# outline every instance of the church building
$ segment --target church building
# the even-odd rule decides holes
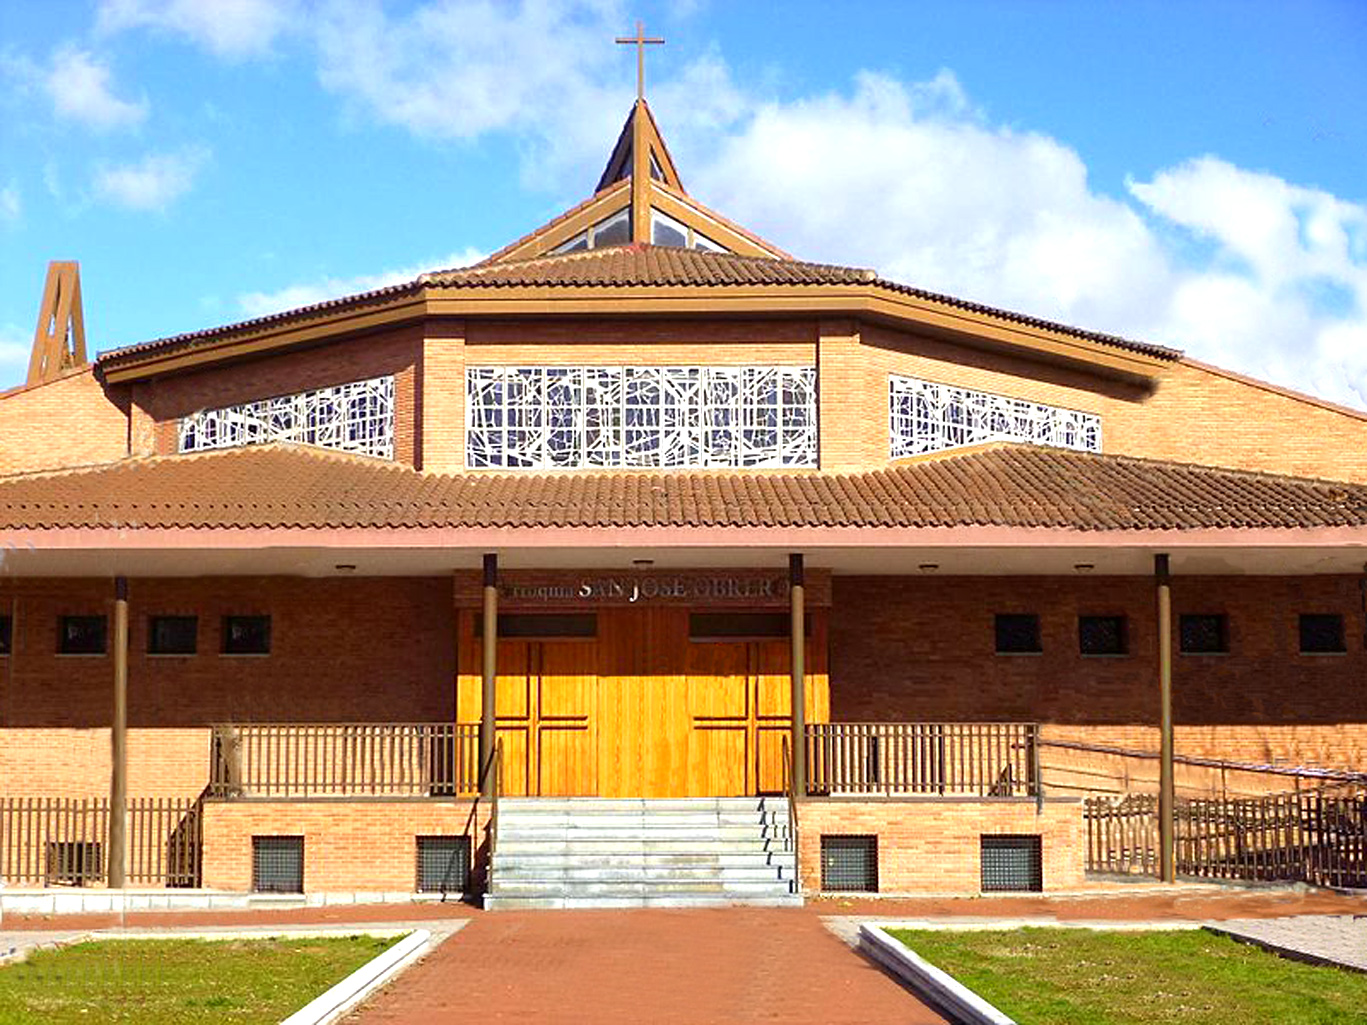
[[[1367,415],[1206,364],[1165,347],[936,294],[862,269],[802,261],[691,196],[644,98],[637,98],[590,197],[479,263],[277,314],[115,349],[86,360],[75,267],[54,264],[28,384],[0,395],[0,875],[10,891],[65,885],[368,894],[486,892],[493,906],[797,901],[819,891],[962,892],[1075,889],[1084,884],[1086,787],[1053,756],[1124,750],[1155,759],[1170,812],[1174,757],[1353,769],[1367,764]]]

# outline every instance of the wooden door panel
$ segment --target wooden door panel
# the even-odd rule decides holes
[[[539,746],[539,780],[538,793],[543,796],[586,796],[596,793],[594,779],[596,774],[595,753],[592,744],[592,735],[587,728],[552,726],[543,723],[538,732]]]
[[[701,796],[740,796],[748,793],[746,774],[747,730],[742,726],[699,725],[692,728],[689,739],[689,793]]]
[[[496,735],[502,743],[502,770],[500,774],[502,793],[512,796],[525,796],[532,792],[531,787],[535,768],[530,761],[530,746],[528,742],[528,731],[524,726],[500,727]]]
[[[785,640],[757,642],[753,645],[754,681],[756,696],[756,712],[759,717],[789,719],[791,715],[791,644]]]
[[[499,640],[497,647],[497,669],[495,679],[495,706],[499,723],[528,720],[532,714],[531,644],[525,641]]]
[[[787,721],[773,724],[761,724],[756,731],[756,746],[755,759],[756,785],[759,793],[782,793],[786,776],[783,753],[784,739],[791,736],[791,724]]]
[[[695,643],[689,645],[687,674],[688,680],[688,709],[695,722],[700,719],[743,718],[749,714],[749,654],[745,642],[732,643]]]
[[[597,678],[594,645],[579,642],[541,642],[540,648],[539,697],[539,716],[542,720],[553,719],[588,719],[592,717]]]

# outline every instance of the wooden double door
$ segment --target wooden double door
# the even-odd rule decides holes
[[[504,751],[503,791],[511,794],[655,797],[740,795],[783,790],[783,739],[791,728],[789,645],[787,638],[704,638],[690,635],[689,609],[633,608],[598,610],[592,636],[507,638],[499,640],[496,695],[497,727]],[[457,721],[476,724],[480,717],[480,647],[472,613],[461,613]],[[824,613],[816,611],[807,645],[807,721],[828,719]]]

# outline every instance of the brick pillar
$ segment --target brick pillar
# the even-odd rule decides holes
[[[853,320],[820,320],[818,327],[817,362],[820,423],[820,466],[822,470],[839,472],[864,469],[888,459],[886,399],[880,404],[871,401],[875,382],[868,378],[858,323]],[[885,380],[880,387],[886,390]]]
[[[465,387],[465,325],[463,321],[429,322],[423,344],[422,365],[416,387],[421,391],[416,404],[421,411],[418,427],[418,469],[440,473],[459,473],[464,467]]]

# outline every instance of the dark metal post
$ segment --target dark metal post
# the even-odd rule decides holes
[[[1159,678],[1160,688],[1160,743],[1159,820],[1160,879],[1170,883],[1175,881],[1174,808],[1175,798],[1174,773],[1174,742],[1172,708],[1172,623],[1169,555],[1159,553],[1155,558],[1155,573],[1157,596]]]
[[[804,556],[798,552],[789,555],[791,662],[792,767],[792,785],[794,797],[800,799],[807,795],[807,777],[805,727],[805,605]]]
[[[496,687],[498,596],[498,566],[496,554],[488,553],[483,556],[482,681],[481,700],[481,715],[479,737],[480,773],[491,771],[496,735]],[[493,791],[494,781],[486,776],[481,781],[481,792],[488,797]]]
[[[111,732],[111,763],[108,866],[108,887],[121,890],[126,884],[127,740],[127,666],[128,644],[128,586],[126,577],[120,576],[115,578],[115,594],[113,636],[114,676],[114,705]]]

